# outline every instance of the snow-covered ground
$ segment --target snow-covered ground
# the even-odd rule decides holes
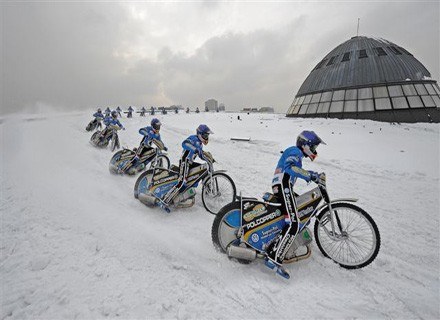
[[[134,177],[112,176],[108,170],[111,151],[93,148],[88,142],[91,134],[83,130],[91,118],[91,112],[80,113],[11,116],[0,119],[1,145],[1,243],[0,275],[1,291],[0,319],[120,318],[237,319],[348,318],[439,319],[439,304],[439,124],[411,124],[393,125],[369,121],[311,119],[288,119],[282,115],[240,114],[241,121],[232,113],[171,114],[158,116],[163,123],[161,134],[174,164],[181,153],[180,142],[201,123],[207,123],[215,133],[207,147],[218,161],[216,168],[227,169],[240,191],[249,196],[258,196],[269,190],[273,172],[281,151],[293,144],[298,133],[305,129],[315,130],[328,144],[318,148],[319,156],[315,162],[305,161],[304,168],[326,172],[331,197],[358,197],[359,205],[372,215],[381,232],[382,244],[378,257],[370,266],[359,270],[345,270],[322,256],[314,243],[311,258],[287,266],[292,276],[290,282],[276,276],[259,261],[246,266],[236,263],[214,250],[211,240],[211,227],[214,217],[205,211],[198,196],[194,208],[176,210],[168,214],[159,209],[147,208],[133,197]],[[152,118],[140,118],[136,113],[134,118],[121,120],[128,130],[119,132],[122,144],[131,148],[138,145],[141,137],[137,131]],[[251,142],[232,142],[230,137],[251,137]],[[298,190],[312,187],[300,182]]]

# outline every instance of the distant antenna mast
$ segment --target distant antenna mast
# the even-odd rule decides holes
[[[357,31],[357,35],[355,36],[358,36],[359,32],[359,30],[360,18],[358,18]]]

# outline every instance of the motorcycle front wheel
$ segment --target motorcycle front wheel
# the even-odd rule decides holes
[[[203,184],[202,191],[202,201],[204,206],[206,210],[212,214],[216,215],[223,207],[229,203],[235,201],[236,197],[236,187],[234,181],[225,173],[220,172],[218,173],[213,173],[212,178],[208,178]]]
[[[162,154],[157,157],[157,159],[155,165],[153,166],[153,163],[151,163],[150,168],[151,170],[154,167],[159,167],[169,169],[170,167],[170,162],[169,158],[165,155]]]
[[[379,231],[376,224],[369,214],[362,209],[352,204],[344,203],[332,204],[334,215],[334,231],[332,228],[331,215],[328,207],[319,213],[315,222],[314,229],[314,234],[318,247],[325,257],[329,258],[343,267],[347,269],[356,269],[364,267],[370,264],[377,257],[380,247],[381,241]]]
[[[119,143],[119,139],[117,134],[114,134],[112,138],[111,149],[111,151],[114,151],[115,149],[119,149],[120,145]]]

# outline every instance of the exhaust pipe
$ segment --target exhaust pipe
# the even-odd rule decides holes
[[[149,206],[153,206],[155,205],[157,200],[156,197],[143,193],[139,193],[141,194],[138,194],[138,199],[143,203]]]
[[[257,258],[257,254],[256,250],[255,250],[248,248],[231,245],[227,248],[227,254],[229,257],[251,261],[255,260]]]

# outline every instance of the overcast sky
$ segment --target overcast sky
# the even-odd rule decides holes
[[[1,113],[39,110],[47,106],[57,109],[84,109],[99,106],[165,106],[173,104],[201,108],[207,99],[214,98],[226,105],[227,110],[271,106],[277,111],[285,113],[302,83],[317,63],[330,51],[356,34],[357,18],[361,19],[359,34],[383,38],[407,49],[429,70],[436,81],[440,77],[439,1],[424,2],[342,1],[297,2],[289,1],[215,2],[211,1],[127,2],[50,2],[33,2],[1,1],[2,88]]]

